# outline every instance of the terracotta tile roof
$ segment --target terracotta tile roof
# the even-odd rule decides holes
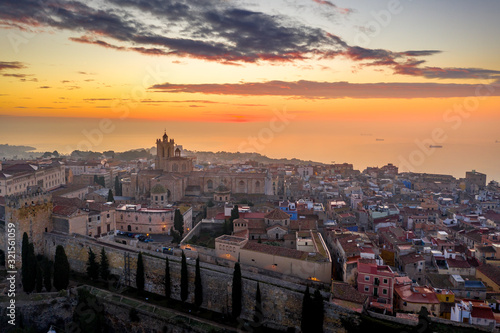
[[[414,303],[433,304],[440,304],[439,300],[438,300],[434,291],[427,287],[418,286],[414,286],[407,284],[406,285],[396,286],[394,290],[403,301]]]
[[[298,229],[305,230],[315,230],[317,229],[316,224],[316,220],[308,219],[302,219],[300,220],[291,220],[290,223],[290,229],[293,230],[300,230]]]
[[[490,264],[485,264],[478,267],[477,266],[477,270],[483,274],[499,286],[500,286],[500,267],[495,266]]]
[[[265,214],[264,218],[274,220],[281,220],[290,219],[290,215],[281,210],[277,208],[275,208],[270,212],[266,214]]]
[[[249,219],[247,220],[254,219],[264,219],[265,213],[257,212],[251,212],[247,213],[241,213],[239,214],[240,218]]]
[[[333,281],[332,286],[332,298],[334,298],[352,302],[356,303],[363,304],[367,296],[361,293],[350,285],[346,283],[341,282]]]
[[[297,259],[304,259],[309,255],[305,252],[287,248],[278,246],[274,246],[265,244],[261,244],[252,242],[248,242],[242,249],[252,251],[273,255],[290,258]]]
[[[446,258],[449,267],[452,268],[470,268],[471,266],[466,260],[462,259],[456,259],[448,258],[447,260]]]
[[[68,217],[71,216],[79,211],[78,207],[74,206],[68,206],[58,205],[53,207],[53,214],[64,216]]]
[[[493,320],[495,320],[495,317],[491,308],[487,307],[483,307],[473,306],[472,309],[471,313],[471,317],[478,318]]]
[[[266,231],[273,230],[271,229],[277,228],[281,229],[285,231],[288,231],[288,229],[280,225],[276,224],[276,225],[271,226],[267,228],[266,227]]]
[[[418,261],[423,261],[425,260],[423,256],[419,254],[411,253],[410,254],[404,255],[399,257],[399,259],[403,265],[405,265],[420,262]]]

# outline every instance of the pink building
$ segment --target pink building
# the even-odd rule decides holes
[[[357,281],[358,287],[358,291],[366,295],[368,294],[370,307],[378,308],[386,312],[393,312],[393,302],[394,280],[397,275],[396,273],[392,271],[390,267],[386,265],[379,265],[372,259],[358,259],[358,276]]]

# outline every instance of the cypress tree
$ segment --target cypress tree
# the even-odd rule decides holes
[[[233,318],[237,318],[240,316],[242,307],[242,285],[241,270],[239,262],[235,262],[232,285],[232,314]]]
[[[196,260],[196,264],[195,283],[195,306],[200,307],[203,301],[203,293],[200,267],[199,260],[199,256]]]
[[[36,261],[36,292],[40,293],[42,291],[43,285],[43,275],[42,266],[40,262]]]
[[[174,221],[174,226],[175,230],[179,233],[181,240],[184,232],[184,223],[183,216],[178,208],[175,210]]]
[[[239,218],[239,209],[238,205],[234,205],[233,209],[231,211],[230,223],[232,224],[234,220]]]
[[[54,273],[55,271],[53,284],[57,291],[68,288],[69,282],[69,278],[70,268],[64,248],[60,245],[56,246],[56,251],[54,263]]]
[[[45,288],[47,292],[50,292],[52,287],[52,281],[51,283],[52,273],[52,267],[53,263],[46,258],[44,258],[43,263],[44,268],[43,269],[43,283]]]
[[[26,264],[23,271],[25,275],[23,282],[23,290],[28,293],[30,293],[34,290],[36,285],[37,263],[36,257],[34,253],[34,247],[33,243],[29,243],[27,252],[26,257]]]
[[[143,262],[142,253],[141,251],[138,256],[137,262],[136,279],[136,285],[138,290],[140,294],[142,294],[144,290],[145,279],[144,274],[144,266]]]
[[[259,281],[257,284],[256,296],[255,297],[256,301],[255,306],[253,320],[255,324],[261,324],[263,320],[263,313],[261,297],[260,286]]]
[[[103,247],[101,251],[100,258],[100,266],[99,264],[101,278],[105,281],[107,281],[109,277],[110,274],[109,263],[104,247]]]
[[[181,289],[181,299],[183,302],[187,299],[188,295],[188,272],[186,258],[183,250],[182,254],[181,267],[181,281],[180,285]]]
[[[311,305],[312,302],[309,291],[309,286],[307,286],[303,297],[302,307],[301,322],[301,330],[302,332],[306,332],[311,330],[311,316],[312,312]]]
[[[86,272],[87,270],[87,276],[92,280],[97,280],[99,276],[99,265],[96,260],[96,257],[91,248],[89,247],[87,266]]]
[[[114,186],[115,192],[114,192],[117,196],[121,196],[122,194],[122,186],[119,180],[119,178],[117,175],[115,178],[115,182]]]
[[[312,303],[312,316],[313,332],[323,333],[324,309],[323,298],[319,290],[317,289],[316,289],[313,296]]]
[[[109,189],[108,193],[107,202],[114,202],[114,198],[113,193],[111,189]]]
[[[22,257],[21,270],[22,268],[22,278],[23,290],[26,283],[30,284],[27,280],[29,277],[30,271],[27,258],[29,250],[29,240],[28,236],[26,232],[23,233],[21,257]]]
[[[169,261],[168,257],[166,257],[165,268],[165,279],[164,284],[165,282],[165,295],[168,300],[170,299],[171,295],[171,279],[170,274]]]

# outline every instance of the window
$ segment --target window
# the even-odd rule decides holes
[[[108,220],[110,218],[110,214],[108,212],[107,216]]]
[[[383,292],[381,292],[385,295],[387,295],[387,289],[383,289]]]
[[[136,232],[138,229],[138,227],[136,227]]]
[[[388,280],[387,279],[383,279],[383,283],[386,284],[388,283]]]
[[[366,276],[364,277],[365,281],[369,281],[370,279],[370,277],[368,276]]]
[[[364,289],[365,292],[369,292],[369,286],[365,286]]]

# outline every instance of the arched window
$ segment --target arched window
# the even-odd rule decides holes
[[[240,192],[240,193],[245,191],[245,182],[243,181],[239,181],[238,186],[238,192]]]
[[[183,163],[182,166],[182,171],[186,171],[187,169],[186,163]]]
[[[255,189],[258,190],[260,189],[260,181],[256,181],[255,184]]]
[[[175,157],[180,157],[181,153],[180,149],[178,147],[175,151]]]
[[[178,164],[174,163],[176,164],[173,164],[172,169],[173,172],[177,172],[178,170]]]
[[[212,180],[208,180],[207,182],[207,186],[208,190],[212,190],[213,188],[213,182]]]

